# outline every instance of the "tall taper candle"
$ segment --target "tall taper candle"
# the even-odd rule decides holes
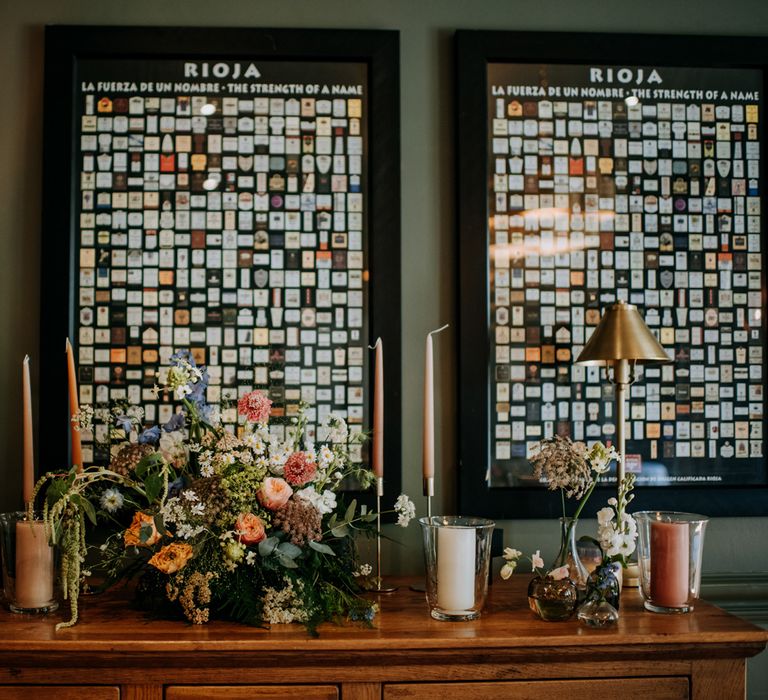
[[[434,395],[433,372],[433,345],[432,334],[428,333],[426,340],[423,403],[423,457],[422,462],[424,482],[434,477]]]
[[[371,467],[374,475],[379,478],[383,477],[384,462],[383,457],[384,419],[384,393],[383,346],[381,338],[378,338],[375,345],[375,365],[373,423],[372,448]]]
[[[434,477],[434,394],[433,361],[433,341],[432,336],[448,328],[448,323],[440,328],[432,331],[426,337],[424,389],[423,402],[423,476],[425,487],[425,495],[432,495],[426,491],[431,491],[431,484]]]
[[[22,377],[23,381],[23,498],[25,506],[31,501],[34,488],[34,461],[32,404],[29,359],[28,355],[24,357]]]
[[[71,425],[71,417],[77,414],[79,409],[78,396],[78,384],[76,376],[75,365],[73,351],[71,344],[67,337],[66,344],[66,349],[68,369],[69,409],[71,437],[71,465],[78,465],[78,471],[82,471],[83,466],[82,459],[82,452],[80,432]]]

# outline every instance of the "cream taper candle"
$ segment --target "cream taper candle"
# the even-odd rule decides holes
[[[378,338],[375,345],[374,398],[371,467],[375,476],[383,479],[384,457],[383,459],[384,425],[384,379],[383,356],[383,346],[381,338]]]

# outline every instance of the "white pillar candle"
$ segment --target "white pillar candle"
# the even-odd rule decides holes
[[[475,566],[476,552],[475,529],[440,526],[437,530],[437,605],[445,613],[460,613],[471,609],[475,602]]]
[[[13,601],[19,608],[40,608],[48,606],[53,598],[53,549],[49,544],[44,521],[21,521],[16,523],[15,600]]]

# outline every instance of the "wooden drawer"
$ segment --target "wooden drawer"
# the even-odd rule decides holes
[[[0,686],[0,700],[85,700],[119,700],[120,696],[119,687],[100,686],[20,686]]]
[[[627,678],[582,680],[525,681],[509,682],[400,684],[384,685],[383,700],[489,700],[541,700],[545,698],[566,698],[570,700],[595,700],[599,698],[642,698],[646,700],[687,700],[689,696],[689,683],[686,677],[658,677],[654,678]]]
[[[165,700],[300,700],[338,700],[339,695],[337,686],[306,686],[296,685],[294,686],[167,686],[165,693]]]

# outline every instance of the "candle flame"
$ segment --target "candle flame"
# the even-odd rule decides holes
[[[368,344],[368,349],[373,350],[377,348],[381,343],[381,337],[379,336],[373,346],[369,345]]]

